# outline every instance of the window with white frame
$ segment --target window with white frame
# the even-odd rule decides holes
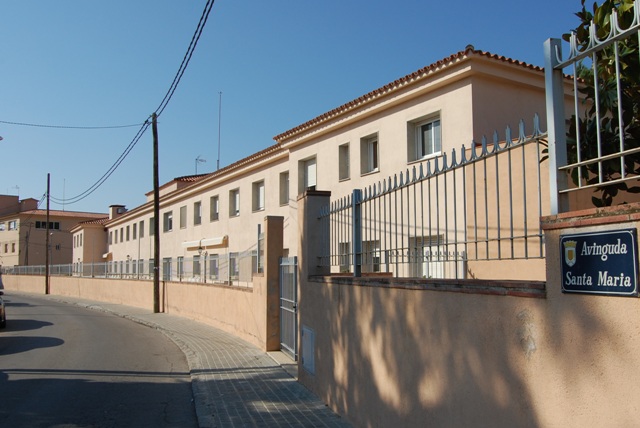
[[[316,158],[314,157],[305,160],[299,161],[299,174],[298,189],[299,193],[303,193],[307,190],[315,190],[317,183],[317,173]]]
[[[165,232],[169,232],[173,230],[173,215],[172,211],[168,211],[170,212],[165,212],[163,216],[163,231]]]
[[[361,173],[364,174],[374,172],[379,170],[379,155],[378,151],[379,147],[377,134],[376,134],[361,139]]]
[[[0,222],[0,231],[5,231],[5,224],[4,222]]]
[[[219,220],[219,198],[216,194],[216,196],[212,196],[210,199],[210,220],[211,222]]]
[[[186,205],[180,207],[180,219],[179,217],[180,224],[180,228],[183,229],[187,227],[187,207]]]
[[[281,206],[289,204],[289,172],[287,171],[279,174],[279,202]]]
[[[339,145],[338,151],[339,163],[339,180],[346,180],[350,178],[350,154],[349,143]]]
[[[8,228],[8,230],[16,230],[17,228],[17,221],[13,220],[11,221],[9,221]]]
[[[200,225],[202,221],[202,203],[199,201],[194,203],[194,214],[193,212],[194,220],[193,218],[194,225]]]
[[[442,151],[441,142],[441,121],[437,116],[432,118],[410,122],[408,127],[409,131],[408,140],[408,161],[414,161],[430,157],[438,154]]]
[[[239,189],[234,189],[229,192],[229,216],[234,217],[239,216],[240,212],[240,193]]]
[[[264,210],[265,206],[265,188],[264,181],[261,181],[252,183],[252,211],[259,211]]]

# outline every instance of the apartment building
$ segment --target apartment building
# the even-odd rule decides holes
[[[160,254],[166,279],[189,277],[207,281],[227,281],[240,280],[243,263],[254,272],[260,269],[260,228],[265,216],[283,216],[285,255],[297,256],[297,196],[310,189],[331,191],[332,196],[344,196],[356,188],[363,188],[414,166],[452,151],[508,126],[516,127],[521,118],[530,122],[538,112],[544,124],[545,97],[543,68],[468,47],[464,50],[411,73],[274,137],[276,144],[213,173],[176,178],[160,188]],[[109,219],[104,225],[107,244],[103,260],[110,262],[112,271],[139,275],[151,273],[153,253],[153,193],[149,192],[146,203]],[[80,245],[74,249],[73,260],[87,260],[87,251]],[[83,234],[87,225],[78,225],[73,234]]]
[[[49,222],[47,228],[47,211],[37,207],[38,201],[31,198],[20,200],[18,196],[0,195],[0,265],[6,267],[15,266],[44,265],[46,261],[47,242],[47,229],[49,233],[49,258],[51,264],[68,264],[72,262],[73,250],[73,236],[70,230],[79,222],[96,220],[105,217],[105,214],[70,211],[49,210]]]

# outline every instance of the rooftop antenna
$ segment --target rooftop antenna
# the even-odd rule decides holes
[[[222,91],[219,91],[219,104],[218,131],[218,148],[217,165],[216,170],[219,170],[220,166],[220,151],[221,131],[220,133],[221,127],[221,107]]]
[[[206,161],[206,159],[201,158],[201,155],[198,155],[195,160],[195,175],[199,174],[198,173],[198,163],[205,163]]]

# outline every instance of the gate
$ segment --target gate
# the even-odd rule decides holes
[[[297,257],[280,257],[280,334],[281,350],[289,355],[295,360],[297,360]]]

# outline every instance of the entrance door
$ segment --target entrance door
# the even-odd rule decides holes
[[[281,350],[289,355],[295,360],[297,360],[297,257],[280,257],[280,326]]]

